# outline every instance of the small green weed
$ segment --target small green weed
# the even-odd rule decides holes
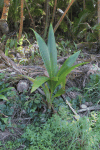
[[[89,121],[87,117],[83,118],[76,122],[74,121],[70,122],[66,121],[68,120],[62,119],[57,115],[53,115],[46,123],[40,126],[36,127],[35,127],[32,125],[27,126],[26,129],[25,133],[21,136],[24,138],[24,143],[26,143],[27,150],[33,149],[40,150],[62,150],[75,150],[79,149],[83,150],[86,149],[91,150],[98,149],[98,142],[96,138],[97,135],[94,136],[91,126],[91,122]]]
[[[30,96],[28,100],[28,102],[27,100],[24,104],[24,110],[26,111],[27,115],[31,117],[32,118],[32,122],[37,125],[38,123],[38,125],[42,123],[45,123],[47,120],[49,116],[50,118],[51,110],[47,109],[47,107],[45,103],[44,104],[43,99],[46,99],[39,94],[37,93],[35,94],[33,95],[35,96]]]
[[[12,87],[8,87],[9,85],[9,83],[5,83],[3,79],[4,77],[5,79],[5,74],[4,73],[0,73],[0,99],[7,100],[8,100],[6,97],[7,90],[8,91],[12,89]],[[2,95],[1,96],[1,94],[2,94]]]
[[[57,44],[57,54],[60,56],[66,56],[66,55],[71,53],[71,49],[72,49],[70,41],[66,40],[68,41],[62,41]]]
[[[8,141],[4,144],[2,141],[0,144],[0,150],[9,150],[7,149],[11,150],[15,150],[20,147],[21,143],[17,142],[19,141],[17,140],[13,141]]]
[[[100,99],[100,74],[93,74],[91,75],[90,76],[90,80],[88,84],[87,84],[84,93],[85,91],[84,97],[86,100],[87,101],[96,102],[94,103],[99,103]]]

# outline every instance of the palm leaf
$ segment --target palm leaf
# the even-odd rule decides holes
[[[57,51],[56,47],[54,34],[52,26],[52,24],[50,24],[49,32],[48,39],[48,48],[50,56],[51,65],[51,69],[52,73],[51,71],[52,77],[56,76],[58,68],[57,65]]]
[[[64,78],[74,69],[77,67],[87,63],[89,62],[83,62],[85,63],[81,63],[73,66],[67,69],[66,71],[66,68],[64,72],[63,70],[63,73],[60,75],[59,80],[56,85],[55,87],[56,87],[63,82]]]
[[[78,52],[77,52],[69,57],[64,63],[58,72],[57,76],[59,77],[62,73],[63,75],[63,71],[64,73],[66,69],[67,71],[71,66],[72,68],[72,66],[78,57],[78,56],[80,52],[79,50]]]
[[[62,88],[54,95],[53,100],[56,96],[57,97],[65,93],[65,90]]]
[[[36,79],[34,81],[31,91],[31,93],[34,91],[44,83],[49,80],[49,78],[44,76],[40,76],[42,77],[36,77]]]
[[[33,30],[35,34],[39,47],[40,53],[43,60],[45,66],[47,70],[50,77],[51,77],[51,67],[50,56],[47,45],[46,44],[39,34]]]

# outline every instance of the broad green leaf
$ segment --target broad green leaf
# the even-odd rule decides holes
[[[82,63],[81,63],[73,66],[68,69],[64,70],[62,74],[61,74],[57,83],[55,87],[56,87],[63,82],[64,78],[74,69],[79,66],[84,65],[82,64],[86,64],[86,62]]]
[[[51,92],[51,96],[52,95],[55,89],[55,86],[58,81],[58,77],[52,77],[52,79],[51,77],[49,81],[47,81],[50,87]]]
[[[53,29],[52,25],[51,23],[49,29],[48,42],[48,48],[50,56],[51,66],[51,73],[52,77],[56,76],[58,70],[57,63],[57,52],[55,40]]]
[[[54,98],[59,96],[65,93],[65,91],[62,87],[53,97]]]
[[[69,57],[64,63],[61,67],[59,71],[58,72],[57,76],[59,77],[63,72],[66,72],[64,71],[71,68],[69,67],[73,67],[72,66],[78,57],[78,56],[80,52],[79,50],[78,52],[77,52]]]
[[[48,84],[51,92],[51,96],[52,95],[55,89],[56,83],[57,85],[58,79],[57,81],[55,80],[51,80],[51,79],[47,81]]]
[[[31,93],[34,91],[44,83],[49,80],[49,78],[44,76],[40,76],[42,77],[36,77],[33,84],[31,91]]]
[[[8,100],[4,95],[0,95],[0,99],[2,99],[8,101]]]
[[[6,88],[2,90],[0,90],[0,93],[5,92],[9,90],[13,89],[13,87],[9,87],[7,88]]]
[[[58,77],[52,77],[54,78],[49,78],[51,79],[47,81],[48,84],[51,92],[51,96],[52,95],[55,89],[56,84],[58,81]]]
[[[61,89],[55,94],[53,98],[57,97],[65,93],[65,86],[66,82],[66,78],[65,76],[62,80],[61,85]]]
[[[51,77],[51,67],[50,56],[47,45],[46,45],[44,41],[38,33],[33,30],[35,34],[39,47],[40,53],[43,60],[45,66],[47,70],[50,77]]]
[[[42,86],[44,93],[45,93],[47,102],[51,103],[50,92],[48,87],[46,83],[44,86]]]
[[[64,90],[65,89],[66,79],[66,77],[64,77],[61,83],[61,88],[62,86]]]

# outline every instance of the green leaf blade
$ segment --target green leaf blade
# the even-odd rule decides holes
[[[87,63],[88,62],[83,62],[85,63],[81,63],[73,66],[68,69],[65,69],[61,75],[60,74],[59,80],[56,85],[55,87],[56,87],[63,82],[64,78],[74,69],[77,67],[78,67]]]
[[[65,90],[62,88],[54,95],[53,100],[56,96],[57,97],[65,93]]]
[[[43,88],[43,85],[42,87],[44,92],[46,96],[46,99],[48,103],[52,103],[51,102],[50,92],[48,87],[46,83]]]
[[[48,48],[50,56],[51,65],[51,69],[52,73],[51,71],[52,77],[56,76],[58,70],[57,63],[57,52],[55,40],[53,29],[52,24],[50,24],[49,32],[48,39]]]
[[[50,57],[49,53],[48,48],[44,41],[38,33],[33,30],[35,34],[39,47],[40,53],[43,60],[45,66],[47,70],[50,77],[51,77],[51,66]]]
[[[48,81],[50,79],[48,77],[42,76],[40,77],[36,77],[36,78],[33,83],[32,89],[31,90],[31,94],[33,92],[44,83]]]
[[[8,100],[4,95],[0,95],[0,99],[2,99],[8,101]]]
[[[63,72],[66,72],[64,71],[70,69],[71,66],[72,68],[72,66],[78,57],[80,52],[79,50],[78,52],[77,52],[69,57],[64,63],[61,67],[59,71],[58,72],[57,76],[59,77]]]

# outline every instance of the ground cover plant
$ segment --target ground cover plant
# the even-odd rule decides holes
[[[4,132],[7,130],[12,134],[11,138],[4,142],[1,138],[0,147],[0,149],[3,150],[9,149],[10,150],[15,150],[20,149],[31,150],[38,149],[36,150],[42,149],[40,150],[50,149],[54,150],[56,149],[58,150],[63,149],[63,150],[67,149],[71,149],[75,150],[80,149],[84,150],[85,149],[95,150],[99,149],[100,138],[99,135],[100,135],[99,131],[100,125],[99,126],[100,118],[100,113],[95,111],[90,113],[89,116],[83,117],[76,121],[73,119],[73,115],[69,108],[68,107],[61,97],[58,97],[54,99],[53,104],[58,114],[52,115],[50,115],[50,111],[43,102],[42,99],[43,98],[39,93],[32,95],[27,96],[27,92],[17,95],[16,91],[9,91],[3,95],[10,99],[0,107],[1,113],[7,116],[8,116],[8,118],[2,117],[0,121],[1,121],[0,129]],[[99,97],[99,95],[97,85],[99,86],[99,80],[100,82],[99,75],[93,75],[91,76],[90,81],[87,85],[89,91],[89,86],[90,88],[91,94],[92,92],[94,97],[96,93],[96,90]],[[84,93],[82,91],[83,97],[81,98],[87,98],[89,93],[85,90]],[[21,134],[17,136],[15,136],[15,130],[17,127],[17,130],[21,130]],[[24,116],[28,118],[29,117],[30,118],[31,116],[31,121],[25,122],[24,117]],[[45,113],[44,114],[42,110],[45,105],[46,109]],[[91,92],[92,84],[96,87]],[[5,87],[4,82],[0,85]],[[73,90],[78,90],[77,88],[73,88]],[[17,121],[13,123],[14,119],[16,120],[17,118]],[[24,109],[25,114],[22,114],[22,113]],[[73,108],[77,109],[77,105]],[[21,119],[23,120],[20,120],[20,114],[21,115]],[[11,116],[15,116],[12,119]],[[3,75],[1,74],[3,78],[4,74]],[[6,88],[8,85],[7,83]],[[78,103],[77,99],[76,100]]]
[[[11,150],[12,149],[16,150],[16,149],[20,148],[19,149],[23,146],[23,150],[25,149],[29,150],[33,149],[40,150],[52,149],[53,150],[57,149],[58,150],[62,149],[64,150],[67,148],[68,150],[73,149],[73,150],[82,149],[82,150],[87,149],[91,149],[89,150],[96,149],[94,150],[99,149],[100,138],[99,135],[100,134],[98,131],[100,127],[99,123],[100,119],[100,113],[98,112],[99,113],[92,112],[90,116],[91,117],[86,117],[82,118],[76,122],[76,121],[72,119],[72,115],[70,114],[69,116],[69,112],[70,112],[67,106],[63,105],[62,104],[59,108],[59,115],[56,114],[54,115],[43,124],[38,124],[34,125],[34,122],[24,127],[24,132],[20,138],[15,138],[17,139],[13,141],[13,139],[9,141],[4,143],[2,142],[0,143],[0,147],[2,150],[7,149]]]
[[[94,128],[92,131],[92,126],[91,121],[92,117],[89,121],[87,117],[83,118],[81,118],[78,122],[72,121],[74,122],[70,123],[64,119],[62,120],[61,116],[59,117],[58,115],[54,115],[54,116],[45,123],[47,124],[40,126],[42,127],[35,127],[32,125],[27,126],[26,131],[23,135],[25,142],[29,142],[30,148],[28,149],[37,149],[37,150],[41,149],[46,150],[46,149],[59,150],[63,149],[64,150],[69,149],[67,150],[73,149],[71,150],[82,149],[98,149],[98,143],[99,139],[96,138],[98,138],[98,134],[96,131],[95,136],[93,135],[94,131]],[[94,124],[99,127],[100,127],[97,120],[97,122]],[[66,114],[67,116],[67,113]]]
[[[89,100],[87,101],[91,101],[95,103],[99,103],[100,99],[100,74],[98,73],[96,74],[90,75],[90,81],[87,85],[84,90],[86,91],[84,91],[85,93],[84,98],[87,100],[85,101]]]
[[[2,94],[12,89],[12,87],[6,87],[10,84],[4,84],[4,82],[2,80],[0,83],[0,99],[7,100],[9,99],[5,98],[7,97]],[[1,74],[0,77],[1,80],[4,76],[4,74]]]

